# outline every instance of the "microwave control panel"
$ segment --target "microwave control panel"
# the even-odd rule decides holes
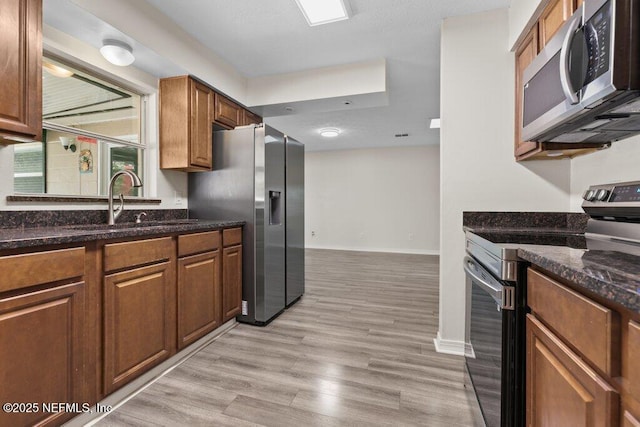
[[[610,0],[592,16],[586,23],[584,27],[584,36],[586,44],[587,56],[587,65],[585,78],[583,86],[591,82],[608,71],[610,67],[611,25],[612,5]]]

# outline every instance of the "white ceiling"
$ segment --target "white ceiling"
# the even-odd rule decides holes
[[[356,102],[347,109],[325,112],[290,114],[266,119],[267,123],[301,140],[309,150],[337,149],[434,144],[439,143],[439,131],[429,129],[430,118],[439,117],[440,33],[441,22],[444,17],[469,14],[509,6],[509,0],[350,0],[352,15],[349,20],[309,28],[294,0],[147,0],[192,36],[249,78],[279,74],[383,58],[387,60],[389,105],[384,107],[359,108]],[[54,4],[68,3],[68,0],[45,0],[45,23],[68,32],[57,7],[46,7],[47,3]],[[323,127],[338,127],[344,131],[340,136],[331,140],[320,137],[316,131]],[[92,36],[85,31],[83,38],[91,44],[99,44],[103,35],[97,34],[94,43],[86,39]],[[143,69],[155,67],[137,59],[136,65]],[[408,133],[409,137],[395,138],[396,133]]]

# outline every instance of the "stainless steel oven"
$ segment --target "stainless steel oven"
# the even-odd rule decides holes
[[[472,349],[466,357],[467,370],[477,397],[487,427],[502,426],[521,426],[524,421],[524,384],[525,344],[524,340],[525,298],[524,272],[516,256],[516,249],[495,244],[471,232],[467,232],[467,255],[464,259],[464,268],[467,286],[469,323],[469,340]]]

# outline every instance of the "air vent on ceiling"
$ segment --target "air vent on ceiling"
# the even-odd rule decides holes
[[[407,133],[398,133],[396,134],[395,135],[396,138],[408,137],[410,135]]]

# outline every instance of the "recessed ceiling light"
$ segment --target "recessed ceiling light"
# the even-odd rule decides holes
[[[344,20],[349,18],[349,11],[348,0],[296,0],[297,3],[309,25],[314,26]]]
[[[52,75],[57,77],[64,78],[71,77],[74,73],[67,69],[57,65],[44,61],[43,61],[42,65],[45,70]]]
[[[100,49],[100,52],[105,59],[111,63],[118,66],[126,66],[130,65],[134,62],[135,58],[132,52],[132,48],[126,43],[116,40],[103,40],[103,45]]]
[[[320,135],[327,138],[331,138],[336,137],[340,134],[340,130],[335,128],[325,128],[320,130]]]
[[[440,118],[433,118],[432,120],[431,118],[430,127],[432,129],[439,129],[440,127]]]

